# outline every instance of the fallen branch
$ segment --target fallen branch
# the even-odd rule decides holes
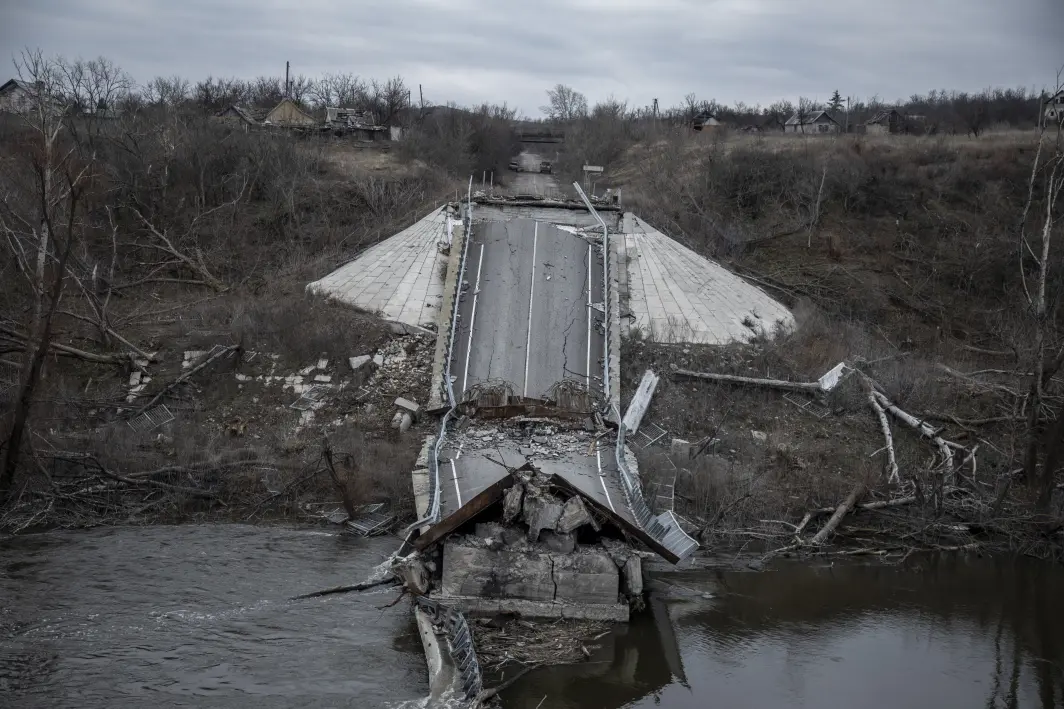
[[[220,358],[240,349],[242,345],[233,345],[224,348],[218,352],[208,357],[202,362],[180,376],[161,390],[146,404],[139,409],[134,415],[138,415],[149,409],[169,391],[189,378],[193,375],[207,366],[214,361]]]
[[[895,483],[899,482],[899,469],[897,464],[890,425],[883,407],[878,400],[876,396],[875,390],[870,388],[868,396],[869,401],[879,421],[882,432],[884,436],[888,458],[888,483]]]
[[[952,472],[954,467],[953,454],[949,444],[938,435],[938,431],[924,421],[920,420],[896,406],[884,394],[874,389],[872,394],[886,411],[930,440],[936,445],[948,470]]]
[[[82,350],[53,341],[48,343],[48,349],[60,355],[74,357],[95,363],[110,364],[120,364],[128,362],[130,358],[126,355],[99,354]],[[4,335],[9,339],[22,344],[26,344],[28,337],[14,329],[0,326],[0,335]]]
[[[821,545],[834,530],[856,502],[858,498],[864,491],[864,484],[860,481],[854,487],[846,498],[836,509],[833,515],[819,532],[815,535],[811,541],[811,545]]]
[[[533,665],[524,667],[520,670],[512,677],[506,680],[495,687],[483,690],[480,692],[470,705],[470,709],[477,709],[485,705],[486,702],[515,683],[526,674],[537,666]]]
[[[682,369],[678,369],[673,372],[673,376],[751,385],[784,390],[820,394],[825,393],[819,382],[793,382],[781,380],[754,378],[705,372],[698,372]]]
[[[73,458],[56,455],[51,455],[50,458],[72,462],[91,463],[99,473],[115,481],[135,487],[149,487],[177,493],[186,494],[205,499],[217,500],[217,495],[207,490],[177,486],[152,480],[136,479],[121,475],[106,468],[98,459],[91,455],[80,456]]]
[[[973,388],[985,391],[996,391],[1004,393],[1017,398],[1021,397],[1018,392],[1003,385],[987,383],[977,380],[973,376],[957,371],[942,363],[939,363],[934,366],[939,370],[952,377],[967,384]]]

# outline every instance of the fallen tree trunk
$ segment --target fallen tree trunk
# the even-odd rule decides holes
[[[811,540],[811,544],[816,545],[823,544],[827,537],[832,533],[856,502],[859,497],[864,491],[864,484],[860,481],[854,487],[842,503],[836,508],[834,513],[825,525]]]
[[[918,419],[895,405],[883,393],[873,389],[872,396],[877,399],[884,409],[889,412],[896,418],[915,430],[935,444],[942,456],[945,464],[951,473],[954,467],[953,454],[949,444],[938,435],[938,431],[924,421]]]
[[[673,372],[674,376],[757,386],[792,391],[820,394],[825,393],[819,382],[793,382],[781,380],[754,378],[705,372],[698,372],[682,369],[678,369]]]
[[[344,593],[362,591],[384,585],[394,585],[401,582],[394,576],[390,575],[385,578],[371,581],[367,581],[352,585],[339,586],[293,597],[289,600],[300,600],[320,597]]]
[[[877,399],[875,390],[870,388],[868,397],[870,404],[874,411],[880,424],[881,430],[884,436],[888,458],[888,483],[895,483],[899,482],[899,468],[897,464],[890,425],[884,409],[881,404]]]

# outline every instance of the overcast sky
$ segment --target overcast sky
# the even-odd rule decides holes
[[[977,90],[990,86],[1046,87],[1064,61],[1064,0],[35,0],[0,0],[0,57],[7,61],[26,46],[73,58],[106,55],[143,83],[156,75],[255,77],[262,74],[283,75],[286,60],[291,61],[294,75],[349,71],[370,79],[401,75],[416,93],[420,82],[430,103],[509,102],[525,115],[538,116],[547,88],[561,81],[585,93],[591,102],[611,95],[642,106],[657,97],[663,107],[681,102],[685,93],[723,101],[767,104],[776,99],[806,96],[825,101],[836,88],[844,95],[892,100],[934,88]]]

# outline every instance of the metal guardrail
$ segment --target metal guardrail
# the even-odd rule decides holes
[[[603,278],[604,347],[603,364],[603,388],[605,405],[608,410],[610,396],[610,326],[612,321],[609,285],[610,280],[609,263],[609,235],[607,225],[595,209],[578,182],[574,182],[573,186],[590,213],[599,224],[602,230]]]
[[[675,554],[681,560],[698,548],[698,543],[683,530],[674,514],[670,511],[655,516],[644,498],[639,480],[630,470],[627,464],[625,453],[627,429],[619,412],[615,407],[614,414],[619,423],[616,444],[615,454],[623,490],[628,504],[640,527],[647,533]]]
[[[451,370],[452,353],[456,330],[469,244],[472,232],[472,212],[473,208],[472,193],[473,176],[471,174],[467,191],[467,200],[463,217],[464,228],[463,245],[456,282],[451,319],[451,326],[445,351],[444,383],[449,409],[441,420],[440,429],[428,461],[429,473],[429,489],[430,503],[425,517],[416,521],[407,527],[405,534],[419,527],[438,522],[440,515],[439,455],[447,433],[447,426],[453,417],[457,404],[453,389]]]
[[[435,626],[440,624],[446,633],[448,648],[459,678],[465,701],[470,701],[477,697],[483,688],[482,673],[475,650],[472,633],[464,616],[461,612],[423,596],[416,596],[416,604],[430,616]]]

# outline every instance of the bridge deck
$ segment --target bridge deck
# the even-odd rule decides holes
[[[529,219],[475,224],[469,245],[455,339],[452,351],[451,370],[456,400],[476,385],[507,385],[514,396],[549,399],[555,386],[564,380],[580,384],[598,398],[602,394],[603,314],[592,305],[601,304],[603,275],[600,249],[583,238],[552,225]]]

